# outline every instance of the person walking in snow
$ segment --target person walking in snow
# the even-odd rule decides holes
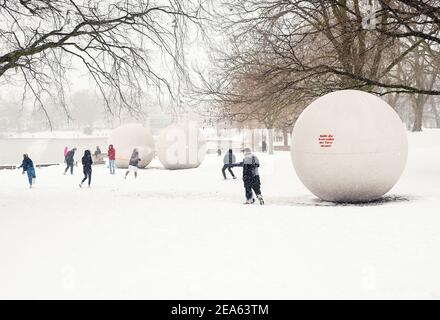
[[[65,159],[66,165],[67,165],[65,171],[64,170],[64,175],[66,174],[70,167],[70,171],[73,176],[73,174],[74,156],[77,149],[75,148],[73,148],[73,149],[67,152]]]
[[[35,170],[33,163],[33,161],[29,158],[28,154],[24,154],[22,163],[18,168],[18,169],[22,168],[23,170],[22,174],[25,174],[26,171],[28,179],[30,187],[31,189],[35,182],[36,177]]]
[[[255,193],[261,205],[265,204],[260,189],[261,184],[258,169],[260,165],[258,158],[252,153],[250,148],[246,148],[243,150],[244,154],[244,158],[242,162],[235,165],[236,166],[243,167],[243,177],[245,192],[246,200],[245,204],[251,204],[255,202],[253,195],[253,191]]]
[[[133,171],[134,173],[135,178],[137,178],[138,165],[141,160],[139,157],[139,153],[137,149],[135,148],[133,151],[133,152],[129,161],[129,164],[127,172],[125,174],[124,179],[126,179],[130,171]]]
[[[108,149],[108,153],[109,165],[110,174],[115,174],[115,158],[116,152],[112,144],[110,144]]]
[[[92,166],[93,162],[90,150],[85,150],[84,155],[82,158],[82,162],[83,168],[84,177],[79,186],[81,188],[84,182],[88,179],[88,187],[90,187],[91,182],[92,170]]]
[[[68,152],[69,151],[67,146],[65,146],[64,151],[64,159],[65,159]]]
[[[232,149],[229,149],[227,153],[225,155],[223,161],[224,164],[222,169],[222,173],[225,180],[227,179],[225,170],[227,169],[233,178],[234,179],[236,179],[236,177],[233,172],[232,169],[233,166],[236,162],[236,158],[234,154]]]

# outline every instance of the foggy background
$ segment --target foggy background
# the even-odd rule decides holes
[[[7,159],[3,155],[0,162],[7,164],[23,152],[36,152],[27,142],[9,139],[70,139],[63,143],[73,148],[71,139],[100,139],[102,145],[112,129],[124,123],[142,123],[155,135],[172,122],[197,121],[212,143],[211,150],[224,139],[242,140],[242,130],[256,130],[253,145],[259,147],[262,140],[268,140],[270,154],[276,149],[286,150],[290,143],[290,133],[300,113],[311,101],[328,92],[344,89],[357,89],[377,94],[395,108],[409,132],[440,127],[439,94],[440,46],[439,1],[397,1],[393,2],[368,0],[352,2],[336,1],[223,0],[219,1],[181,0],[131,1],[110,0],[100,1],[36,1],[5,2],[0,5],[0,137],[3,147],[14,144],[14,151]]]

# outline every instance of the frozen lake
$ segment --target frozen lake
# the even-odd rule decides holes
[[[440,298],[440,214],[440,163],[439,131],[428,131],[420,134],[409,134],[410,149],[407,167],[400,181],[391,192],[399,200],[367,205],[336,205],[318,202],[302,185],[296,176],[288,152],[279,152],[272,156],[258,154],[262,164],[262,190],[267,205],[244,205],[242,180],[223,180],[220,171],[222,159],[214,155],[208,155],[201,167],[189,170],[167,171],[155,159],[149,169],[141,170],[138,178],[122,179],[124,170],[118,170],[116,175],[110,177],[105,166],[94,166],[92,188],[79,189],[78,184],[82,176],[77,167],[74,176],[62,176],[63,167],[38,168],[36,189],[28,189],[26,178],[17,170],[0,170],[0,298],[91,298],[212,299],[375,298]]]

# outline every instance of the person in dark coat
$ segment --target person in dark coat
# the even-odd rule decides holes
[[[84,182],[88,179],[88,187],[90,187],[91,181],[92,171],[92,167],[93,161],[92,159],[90,150],[85,150],[84,155],[82,158],[82,162],[83,168],[84,177],[79,186],[81,188]]]
[[[27,154],[24,154],[22,163],[18,168],[18,169],[22,168],[23,170],[22,174],[27,173],[28,181],[29,181],[30,189],[35,183],[36,176],[35,171],[35,169],[32,161]]]
[[[264,139],[262,142],[262,152],[267,152],[267,143]]]
[[[139,153],[137,149],[135,148],[133,151],[133,152],[129,161],[129,164],[128,169],[124,177],[124,179],[126,179],[130,171],[133,171],[134,173],[135,178],[137,178],[138,167],[139,163],[141,160],[139,157]]]
[[[115,174],[115,163],[116,151],[113,146],[114,145],[110,144],[108,150],[108,154],[109,164],[110,174]]]
[[[98,156],[100,156],[102,152],[101,151],[99,147],[100,146],[97,146],[94,155],[95,153],[95,157],[98,158]]]
[[[77,149],[75,148],[73,148],[73,149],[67,152],[65,159],[66,165],[67,165],[65,170],[64,173],[65,174],[66,174],[70,167],[70,171],[73,176],[73,174],[74,156]]]
[[[227,179],[226,174],[226,168],[234,179],[236,179],[236,177],[233,172],[232,169],[233,166],[236,162],[236,158],[234,154],[233,153],[232,149],[229,149],[227,153],[225,155],[223,161],[224,164],[222,169],[222,173],[225,180]]]
[[[264,201],[262,196],[260,187],[261,185],[258,168],[260,166],[258,158],[252,153],[250,148],[246,148],[243,150],[244,154],[244,158],[242,162],[235,165],[236,166],[243,167],[243,177],[245,192],[246,200],[245,204],[251,204],[255,202],[253,195],[253,191],[258,198],[261,205],[263,205]]]
[[[65,159],[68,152],[69,151],[67,146],[65,146],[64,151],[63,155],[64,153],[64,159]]]

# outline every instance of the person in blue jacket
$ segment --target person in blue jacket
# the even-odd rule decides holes
[[[18,168],[18,169],[22,168],[23,170],[22,174],[27,173],[27,175],[30,187],[31,189],[35,182],[36,176],[35,171],[34,164],[33,166],[33,161],[29,158],[28,154],[24,154],[22,163]]]

